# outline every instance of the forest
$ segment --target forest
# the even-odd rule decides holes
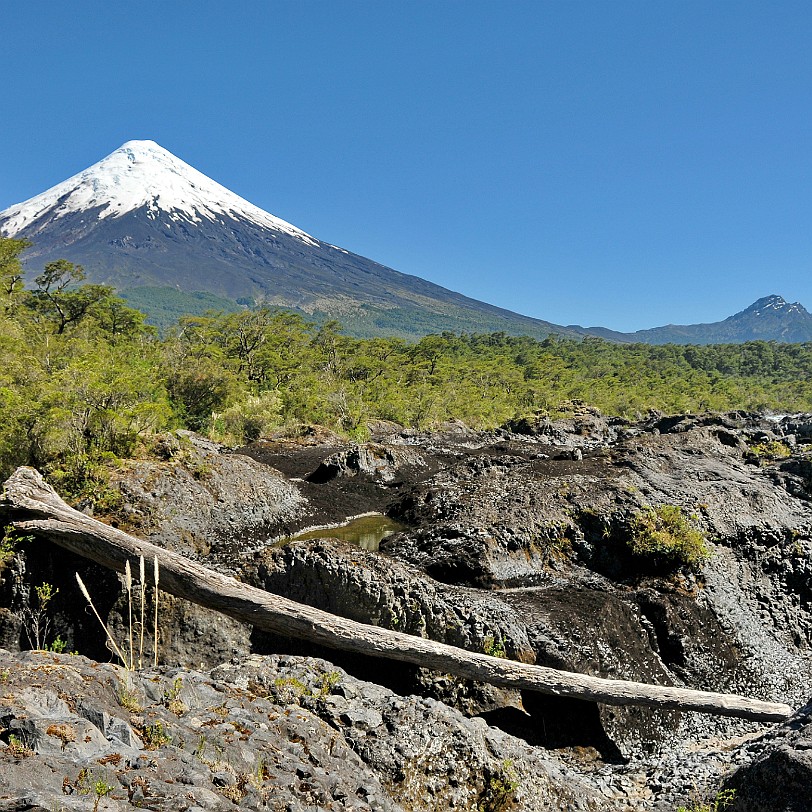
[[[182,318],[162,335],[105,285],[86,284],[83,270],[65,259],[51,263],[28,285],[19,260],[27,241],[0,237],[0,474],[5,478],[18,464],[36,465],[65,496],[77,500],[104,489],[105,471],[122,459],[150,453],[161,433],[187,427],[235,448],[278,429],[318,423],[353,439],[364,439],[370,420],[389,420],[410,428],[428,429],[455,418],[476,429],[494,428],[521,416],[565,413],[571,400],[582,400],[606,413],[633,418],[654,409],[669,413],[721,410],[812,411],[812,344],[753,343],[700,346],[616,344],[597,338],[573,339],[513,337],[503,333],[430,335],[411,343],[399,338],[358,338],[346,335],[336,321],[313,323],[299,314],[264,307]]]

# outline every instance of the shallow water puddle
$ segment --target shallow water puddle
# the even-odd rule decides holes
[[[366,550],[377,551],[382,540],[387,537],[407,528],[403,525],[382,514],[374,514],[358,517],[338,526],[308,531],[294,535],[287,540],[306,540],[324,538],[337,538],[357,545]]]

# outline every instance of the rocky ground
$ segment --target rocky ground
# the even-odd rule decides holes
[[[50,606],[52,627],[69,646],[100,662],[109,660],[103,637],[72,582],[74,570],[80,571],[118,639],[126,638],[126,604],[119,579],[40,541],[22,542],[0,578],[0,728],[0,809],[109,805],[136,800],[148,808],[215,807],[220,804],[287,809],[677,809],[734,788],[736,810],[812,810],[809,701],[812,689],[812,417],[767,418],[746,414],[650,417],[635,423],[607,418],[575,404],[568,419],[526,419],[485,435],[456,424],[426,435],[379,423],[370,442],[355,446],[319,429],[269,439],[234,454],[186,432],[166,439],[154,459],[130,462],[113,477],[125,504],[107,521],[266,589],[344,616],[487,653],[607,677],[746,694],[804,709],[779,728],[692,714],[612,707],[501,689],[271,636],[166,595],[161,600],[160,668],[132,673],[76,657],[14,652],[26,644],[24,611],[32,602],[31,586],[46,582],[59,589]],[[677,506],[709,540],[710,556],[693,569],[662,553],[642,554],[629,544],[638,517],[661,506]],[[304,528],[332,525],[372,510],[388,514],[406,526],[373,553],[329,538],[277,543]],[[175,731],[154,750],[150,737],[157,724]],[[92,787],[96,774],[110,791],[98,799]],[[63,724],[77,733],[67,743],[54,733]],[[133,692],[136,711],[120,701],[120,691]],[[25,795],[28,774],[39,782]]]

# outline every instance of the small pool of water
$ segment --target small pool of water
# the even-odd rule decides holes
[[[337,538],[357,545],[366,550],[377,551],[382,540],[395,533],[406,529],[405,525],[397,522],[381,514],[376,514],[359,517],[340,526],[303,532],[293,536],[288,540],[305,540],[323,538]]]

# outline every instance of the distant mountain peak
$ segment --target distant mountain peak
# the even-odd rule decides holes
[[[784,298],[779,295],[774,294],[759,299],[747,308],[731,318],[736,318],[744,316],[748,316],[777,315],[775,314],[790,315],[793,313],[807,314],[806,310],[800,302],[788,303]]]
[[[78,212],[93,211],[98,219],[117,218],[136,210],[145,209],[147,217],[155,219],[162,213],[174,221],[198,224],[204,221],[219,222],[223,217],[249,221],[259,226],[283,232],[312,245],[318,244],[315,239],[302,230],[250,203],[181,160],[152,140],[131,140],[94,165],[46,191],[1,213],[4,234],[12,237],[25,230],[28,235],[36,238],[36,233],[64,217]]]

